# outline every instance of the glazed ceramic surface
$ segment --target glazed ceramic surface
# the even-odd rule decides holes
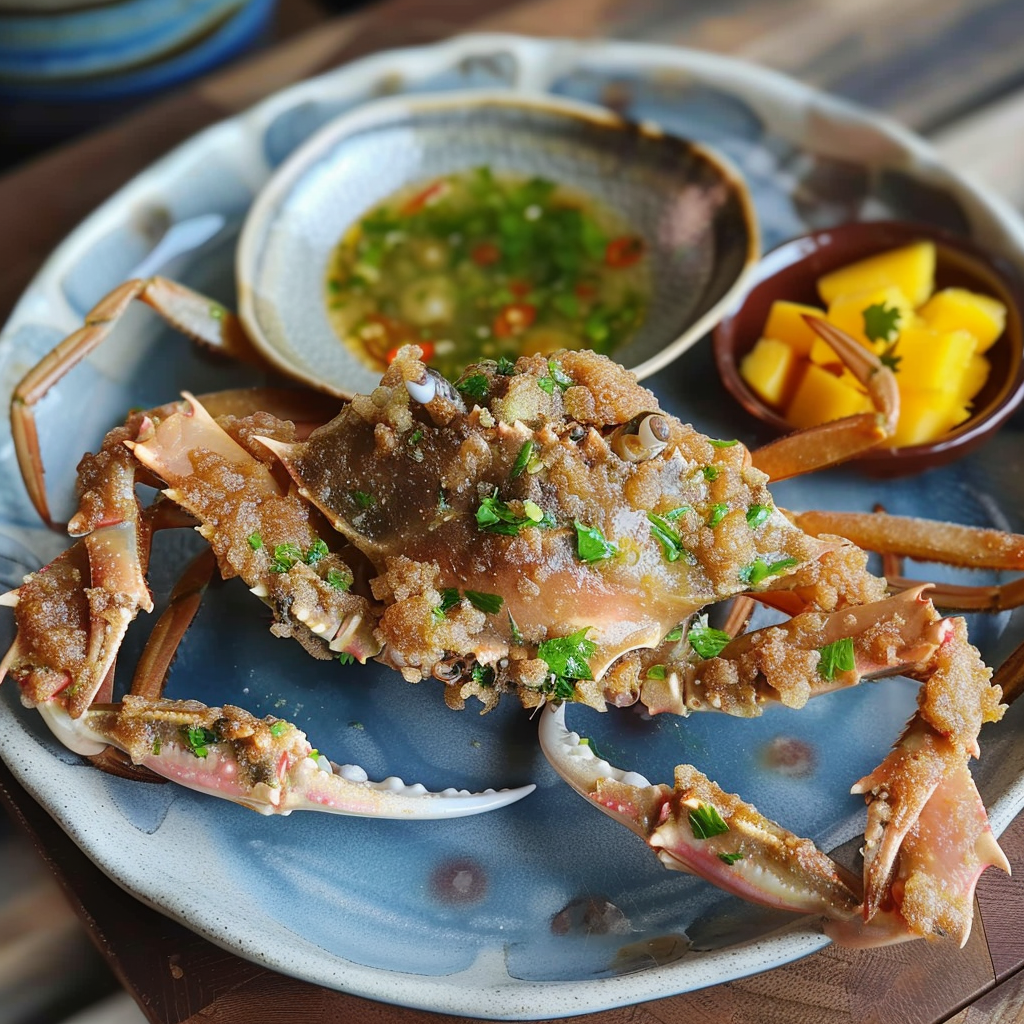
[[[739,292],[760,251],[754,211],[741,175],[705,148],[647,126],[630,125],[605,108],[543,96],[476,90],[425,96],[399,96],[364,105],[328,125],[292,155],[259,196],[243,229],[236,262],[240,313],[252,339],[271,362],[305,382],[343,396],[372,390],[380,376],[339,340],[328,318],[324,292],[325,269],[338,240],[372,208],[403,188],[476,167],[488,167],[497,174],[547,178],[597,201],[645,239],[651,291],[644,320],[635,335],[613,353],[617,360],[643,377],[665,365],[708,332]]]
[[[394,773],[434,788],[539,785],[536,793],[511,808],[474,818],[416,824],[303,815],[273,819],[169,786],[141,786],[103,775],[59,748],[9,684],[0,690],[0,751],[12,770],[96,863],[121,885],[230,950],[293,975],[372,998],[459,1014],[514,1019],[560,1016],[655,998],[778,965],[824,945],[818,923],[747,906],[698,880],[663,870],[641,842],[560,784],[537,751],[534,723],[511,701],[486,717],[447,711],[435,684],[410,685],[383,669],[314,662],[297,645],[271,637],[266,609],[236,580],[213,586],[173,668],[168,692],[290,718],[335,760],[361,763],[374,777]],[[768,247],[815,227],[861,217],[919,218],[962,234],[1021,266],[1024,231],[1014,213],[942,168],[926,145],[891,125],[760,69],[706,55],[641,45],[541,42],[502,36],[468,36],[433,47],[375,56],[289,90],[186,143],[115,196],[65,241],[29,288],[0,337],[0,388],[6,397],[25,370],[75,326],[98,298],[128,276],[159,271],[231,303],[236,235],[258,189],[297,146],[331,118],[383,93],[473,88],[539,90],[601,103],[719,148],[743,171],[751,187]],[[772,708],[754,722],[705,715],[678,719],[570,708],[569,727],[591,734],[604,757],[662,781],[687,760],[828,851],[855,838],[862,827],[863,802],[848,795],[851,783],[880,761],[914,704],[914,687],[890,680],[821,698],[800,712]],[[133,311],[128,325],[56,387],[38,408],[50,491],[58,516],[70,509],[74,463],[129,407],[166,401],[183,388],[202,392],[254,378],[199,354],[144,312]],[[775,487],[781,506],[867,509],[880,500],[889,510],[1020,530],[1024,495],[1020,415],[970,460],[908,481],[871,484],[845,470]],[[713,436],[759,442],[756,426],[719,385],[706,341],[648,380],[665,406]],[[20,486],[6,422],[0,429],[0,584],[9,587],[55,555],[65,541],[40,527]],[[998,831],[1024,806],[1024,703],[985,731],[975,773]],[[991,662],[1000,660],[1024,635],[1024,615],[1015,613],[971,621],[972,635]],[[157,535],[152,582],[159,603],[198,538],[186,531]],[[139,621],[118,664],[127,675],[150,623]],[[0,609],[0,644],[11,641],[12,616]]]

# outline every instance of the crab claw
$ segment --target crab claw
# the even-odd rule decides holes
[[[374,783],[358,765],[336,765],[311,747],[303,732],[287,721],[270,717],[259,719],[237,707],[214,708],[195,702],[126,696],[120,705],[95,706],[79,719],[71,719],[59,699],[37,705],[48,725],[62,743],[84,756],[100,753],[108,743],[126,752],[134,762],[173,782],[202,793],[227,799],[263,814],[289,814],[294,810],[313,810],[353,816],[405,819],[449,818],[482,813],[515,802],[535,790],[533,785],[500,791],[488,790],[480,793],[451,789],[431,793],[418,783],[409,785],[394,777]]]
[[[565,725],[564,706],[547,706],[542,716],[539,741],[547,759],[563,779],[613,818],[633,830],[650,845],[666,868],[692,873],[741,898],[777,909],[844,919],[855,916],[860,900],[853,888],[857,883],[809,840],[800,838],[760,815],[754,807],[725,792],[690,765],[676,768],[675,789],[665,785],[652,785],[642,776],[621,771],[600,759]]]

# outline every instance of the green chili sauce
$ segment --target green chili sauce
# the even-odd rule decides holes
[[[407,188],[377,206],[346,233],[332,253],[326,276],[326,299],[333,328],[360,360],[375,369],[383,369],[403,344],[419,343],[432,366],[453,379],[471,361],[583,348],[609,354],[629,339],[643,320],[650,291],[648,265],[643,242],[615,213],[586,196],[544,179],[494,175],[486,166]]]

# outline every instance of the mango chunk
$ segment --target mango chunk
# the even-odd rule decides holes
[[[855,414],[870,411],[872,406],[866,395],[851,387],[837,376],[815,364],[809,363],[785,414],[786,420],[799,430]]]
[[[798,357],[792,346],[781,340],[763,336],[741,361],[739,369],[740,375],[754,393],[769,405],[779,408],[783,407],[792,391]]]
[[[975,350],[960,380],[956,393],[958,399],[965,403],[970,402],[981,390],[987,380],[990,370],[990,363],[986,357]]]
[[[877,353],[887,342],[895,341],[899,330],[915,321],[914,306],[901,289],[895,286],[889,286],[856,293],[838,295],[829,305],[827,318],[832,323]],[[865,310],[878,305],[888,310],[897,309],[900,315],[896,323],[896,334],[887,339],[878,339],[872,343],[865,330]]]
[[[909,387],[923,391],[936,391],[956,394],[966,373],[976,346],[975,338],[967,331],[959,330],[941,333],[928,328],[912,325],[901,332],[895,351],[899,359],[897,367],[897,380],[902,389]]]
[[[820,297],[826,304],[830,304],[841,295],[869,291],[890,286],[899,288],[915,308],[925,302],[933,293],[936,261],[936,247],[931,241],[921,241],[901,248],[890,250],[840,268],[818,279],[817,286]]]
[[[838,368],[844,366],[841,358],[823,338],[816,337],[807,355],[810,362],[820,366]]]
[[[804,314],[825,317],[825,311],[816,307],[783,300],[775,300],[772,305],[763,332],[763,336],[787,342],[798,355],[807,356],[813,343],[819,338],[803,319]]]
[[[918,312],[927,326],[936,331],[943,332],[961,329],[969,331],[977,340],[977,353],[985,352],[999,337],[1005,328],[1007,311],[1006,306],[995,298],[958,288],[946,288],[934,294]]]
[[[901,401],[899,421],[891,444],[897,447],[929,443],[941,437],[954,427],[965,421],[970,415],[970,408],[955,395],[947,392],[927,390],[904,390],[901,394]]]

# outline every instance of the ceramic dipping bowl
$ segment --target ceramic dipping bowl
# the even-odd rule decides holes
[[[993,258],[969,241],[921,223],[883,221],[850,223],[792,239],[766,254],[756,269],[741,302],[715,327],[713,344],[716,364],[725,387],[746,411],[781,435],[791,433],[794,428],[750,389],[739,374],[739,364],[761,336],[773,301],[783,299],[821,307],[815,282],[823,274],[878,253],[925,239],[937,243],[936,288],[962,287],[997,298],[1007,307],[1006,330],[985,354],[992,364],[987,381],[973,402],[974,410],[970,418],[941,439],[927,444],[870,450],[853,461],[857,468],[872,476],[889,477],[916,473],[954,461],[976,449],[1004,423],[1024,398],[1024,334],[1022,330],[1024,287],[1019,269]]]
[[[329,257],[339,240],[368,210],[406,186],[486,165],[497,174],[544,178],[585,194],[622,217],[644,241],[650,268],[650,296],[644,323],[612,356],[642,376],[656,372],[708,332],[742,290],[760,252],[753,202],[738,171],[704,147],[663,133],[653,125],[632,125],[604,108],[548,97],[474,91],[395,97],[368,104],[326,126],[284,163],[256,200],[243,229],[236,260],[240,315],[253,341],[271,363],[296,378],[343,397],[371,390],[379,382],[380,368],[362,360],[335,333],[328,319],[324,287]]]

